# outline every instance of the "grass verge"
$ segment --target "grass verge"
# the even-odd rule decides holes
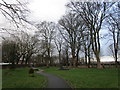
[[[45,72],[49,73],[54,74],[61,77],[68,82],[69,85],[73,88],[118,88],[118,70],[114,68],[104,69],[96,69],[90,68],[92,69],[82,69],[78,68],[67,70],[57,70],[59,69],[55,67],[52,67],[48,68],[41,68],[45,70]]]
[[[19,68],[14,70],[4,69],[2,71],[2,88],[45,88],[47,84],[47,79],[43,76],[39,74],[35,74],[37,73],[33,74],[36,76],[34,77],[30,77],[28,73],[29,69],[30,68]]]

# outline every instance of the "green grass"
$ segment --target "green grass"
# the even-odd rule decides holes
[[[45,72],[54,74],[61,77],[67,81],[69,85],[73,88],[118,88],[118,73],[117,69],[113,68],[109,69],[92,69],[94,68],[90,69],[79,69],[75,68],[77,69],[63,70],[58,70],[58,68],[54,67],[52,67],[48,69],[46,68],[41,68],[45,70]]]
[[[2,79],[2,88],[45,88],[47,83],[47,79],[43,76],[35,73],[35,75],[34,73],[35,77],[30,77],[28,73],[29,69],[30,68],[19,68],[14,70],[4,69],[2,71],[2,76],[3,74]]]
[[[2,70],[0,65],[0,90],[2,89]]]

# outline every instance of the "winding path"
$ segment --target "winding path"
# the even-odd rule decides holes
[[[48,84],[47,88],[68,88],[72,90],[69,86],[63,79],[51,74],[46,73],[40,71],[36,72],[36,73],[46,76],[48,80]]]

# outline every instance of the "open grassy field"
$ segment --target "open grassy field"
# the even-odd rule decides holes
[[[47,79],[43,76],[38,74],[35,74],[35,77],[30,77],[28,73],[29,69],[30,68],[19,68],[14,70],[4,69],[2,71],[2,88],[42,88],[46,87],[47,83]]]
[[[106,69],[92,69],[94,68],[88,69],[82,69],[78,68],[80,69],[75,68],[77,69],[63,70],[57,70],[59,69],[55,67],[52,67],[48,68],[41,68],[44,69],[45,72],[54,74],[61,77],[65,79],[72,88],[118,88],[118,70],[114,68]]]
[[[0,66],[0,90],[2,89],[2,70]]]

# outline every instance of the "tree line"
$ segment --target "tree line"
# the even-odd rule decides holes
[[[5,62],[10,62],[14,65],[15,64],[19,64],[19,63],[23,64],[35,63],[39,65],[40,64],[44,64],[48,67],[53,64],[58,63],[61,65],[67,65],[77,67],[82,61],[82,59],[80,53],[82,52],[84,58],[83,60],[84,64],[88,66],[90,69],[91,65],[91,60],[94,56],[95,57],[97,61],[97,68],[103,68],[100,61],[101,45],[100,39],[102,38],[100,34],[100,32],[105,26],[105,29],[109,30],[109,33],[106,35],[112,36],[113,43],[111,49],[113,51],[113,55],[115,59],[115,64],[117,68],[118,64],[118,58],[120,47],[119,48],[120,42],[120,26],[119,24],[120,20],[119,16],[120,10],[120,2],[89,2],[71,1],[66,5],[67,9],[66,15],[65,13],[57,23],[45,21],[37,22],[33,24],[37,29],[37,30],[34,35],[30,35],[25,32],[22,33],[20,37],[15,36],[12,40],[8,39],[3,40],[2,47],[2,60]],[[59,54],[54,54],[57,53]]]

